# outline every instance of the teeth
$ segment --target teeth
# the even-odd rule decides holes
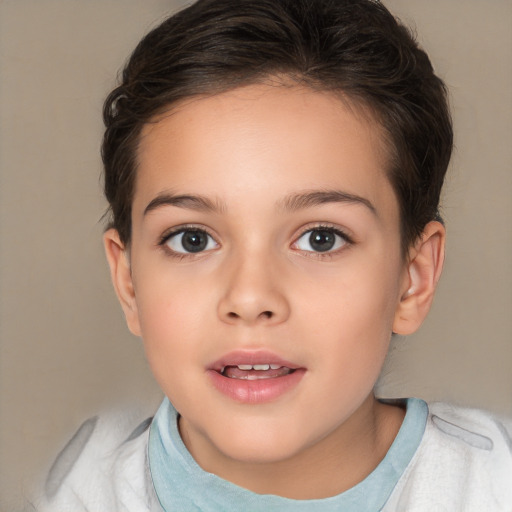
[[[282,366],[278,364],[258,364],[254,365],[244,364],[240,364],[242,365],[237,365],[237,366],[239,370],[248,371],[252,370],[261,371],[266,371],[270,369],[275,370],[276,370],[283,367]],[[222,366],[219,373],[224,374],[226,367],[226,366]]]
[[[268,370],[270,369],[270,365],[266,364],[261,364],[263,365],[253,365],[253,369],[256,370],[264,370],[262,371]]]
[[[237,366],[240,370],[244,370],[247,371],[252,370],[265,371],[270,369],[275,370],[281,368],[281,365],[275,364],[261,364],[251,365],[243,364],[241,365],[237,365]]]

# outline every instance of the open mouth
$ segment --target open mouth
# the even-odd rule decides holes
[[[278,399],[298,386],[307,369],[283,359],[269,351],[235,351],[226,355],[211,365],[207,372],[214,387],[224,395],[238,402],[249,404],[257,404],[269,402]]]
[[[253,365],[247,364],[241,364],[239,365],[228,365],[221,368],[219,372],[222,376],[232,379],[250,380],[269,379],[287,376],[295,371],[295,369],[277,364],[257,364]]]

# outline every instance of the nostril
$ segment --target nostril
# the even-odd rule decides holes
[[[242,310],[236,313],[236,310],[228,311],[224,315],[224,320],[232,322],[237,322],[242,320],[250,322],[257,321],[255,322],[266,320],[264,321],[270,320],[274,321],[277,316],[275,312],[271,310],[266,310],[258,312],[244,311]]]

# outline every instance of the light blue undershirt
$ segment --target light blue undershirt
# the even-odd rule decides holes
[[[272,495],[260,495],[235,485],[215,475],[202,470],[192,457],[182,441],[178,431],[177,412],[167,399],[163,401],[151,425],[148,448],[150,469],[154,487],[162,508],[166,511],[209,512],[236,511],[267,512],[271,511],[288,512],[296,511],[318,512],[345,511],[356,512],[381,510],[414,454],[421,441],[425,429],[428,413],[427,404],[422,400],[411,398],[405,401],[407,410],[403,423],[394,441],[385,457],[373,472],[361,482],[352,488],[338,495],[324,499],[306,500],[294,500]]]

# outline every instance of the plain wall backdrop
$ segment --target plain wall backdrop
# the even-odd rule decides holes
[[[114,85],[116,74],[140,37],[180,4],[169,0],[0,0],[0,232],[0,459],[0,510],[14,510],[75,429],[88,417],[111,408],[130,407],[151,414],[162,397],[149,372],[140,341],[129,334],[111,286],[101,242],[104,201],[101,194],[99,145],[102,133],[101,110],[104,97]],[[378,389],[383,396],[417,396],[431,400],[449,400],[512,415],[512,1],[504,0],[384,0],[389,9],[415,28],[437,71],[449,86],[456,134],[456,147],[444,194],[443,210],[448,232],[447,262],[431,315],[416,336],[396,339]]]

